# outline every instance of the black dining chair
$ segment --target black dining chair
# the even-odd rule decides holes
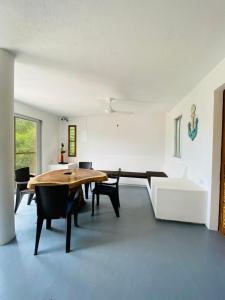
[[[46,220],[46,229],[51,229],[51,220],[56,219],[65,218],[67,223],[66,236],[66,253],[70,252],[71,228],[71,217],[74,213],[74,220],[75,226],[78,226],[77,222],[77,218],[78,208],[77,210],[79,195],[80,192],[79,187],[76,191],[69,193],[69,185],[58,185],[54,186],[35,186],[37,209],[37,220],[36,235],[34,255],[37,255],[39,242],[43,223],[44,220]]]
[[[34,195],[34,191],[29,189],[27,189],[27,184],[30,179],[30,177],[34,177],[34,175],[30,174],[30,172],[29,167],[25,167],[23,168],[22,168],[15,170],[15,174],[16,190],[16,199],[14,212],[16,213],[20,204],[21,201],[24,195],[27,194],[29,195],[27,205],[30,205]]]
[[[97,198],[97,206],[99,206],[99,201],[100,195],[105,195],[109,196],[110,199],[115,212],[116,216],[119,217],[119,209],[120,205],[119,196],[119,181],[120,177],[121,169],[119,168],[114,182],[107,182],[97,183],[96,182],[95,187],[92,192],[92,216],[94,215],[95,197],[96,194]]]
[[[79,162],[79,168],[88,169],[92,169],[92,162]],[[85,186],[85,198],[88,199],[88,197],[89,187],[91,190],[91,183],[87,183],[83,186]]]

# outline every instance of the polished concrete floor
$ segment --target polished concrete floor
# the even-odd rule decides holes
[[[130,187],[121,186],[120,190],[121,208],[120,212],[121,217],[117,219],[107,198],[102,198],[99,209],[94,217],[90,217],[90,204],[88,204],[84,212],[79,215],[79,223],[82,228],[73,228],[71,244],[72,252],[68,254],[64,253],[65,243],[65,220],[53,221],[53,231],[43,230],[40,242],[38,256],[33,255],[35,231],[35,203],[27,207],[25,199],[19,208],[16,218],[16,231],[17,237],[15,241],[0,248],[0,300],[51,300],[88,299],[111,300],[120,299],[139,300],[143,299],[154,300],[169,299],[173,300],[198,299],[225,299],[225,238],[217,232],[208,231],[204,226],[174,222],[158,221],[154,219],[146,188]]]

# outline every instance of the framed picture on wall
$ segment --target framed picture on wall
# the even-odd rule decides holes
[[[76,125],[69,125],[68,128],[68,156],[71,157],[76,157],[77,149],[77,144],[76,142],[77,138],[76,129]]]

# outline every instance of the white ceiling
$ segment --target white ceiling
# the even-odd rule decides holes
[[[225,57],[225,0],[97,0],[50,0],[46,1],[34,0],[0,0],[0,47],[13,51],[16,55],[15,82],[15,97],[19,100],[60,115],[66,116],[96,114],[103,111],[102,103],[97,99],[105,99],[110,96],[121,99],[149,101],[149,109],[169,109],[197,84],[212,68]]]

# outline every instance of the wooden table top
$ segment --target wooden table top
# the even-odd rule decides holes
[[[94,170],[86,169],[81,169],[77,168],[79,169],[66,169],[56,170],[44,173],[30,179],[27,186],[30,189],[34,189],[36,185],[63,185],[61,184],[69,185],[69,188],[72,189],[86,183],[93,182],[100,182],[104,181],[108,179],[106,174],[102,172]]]

